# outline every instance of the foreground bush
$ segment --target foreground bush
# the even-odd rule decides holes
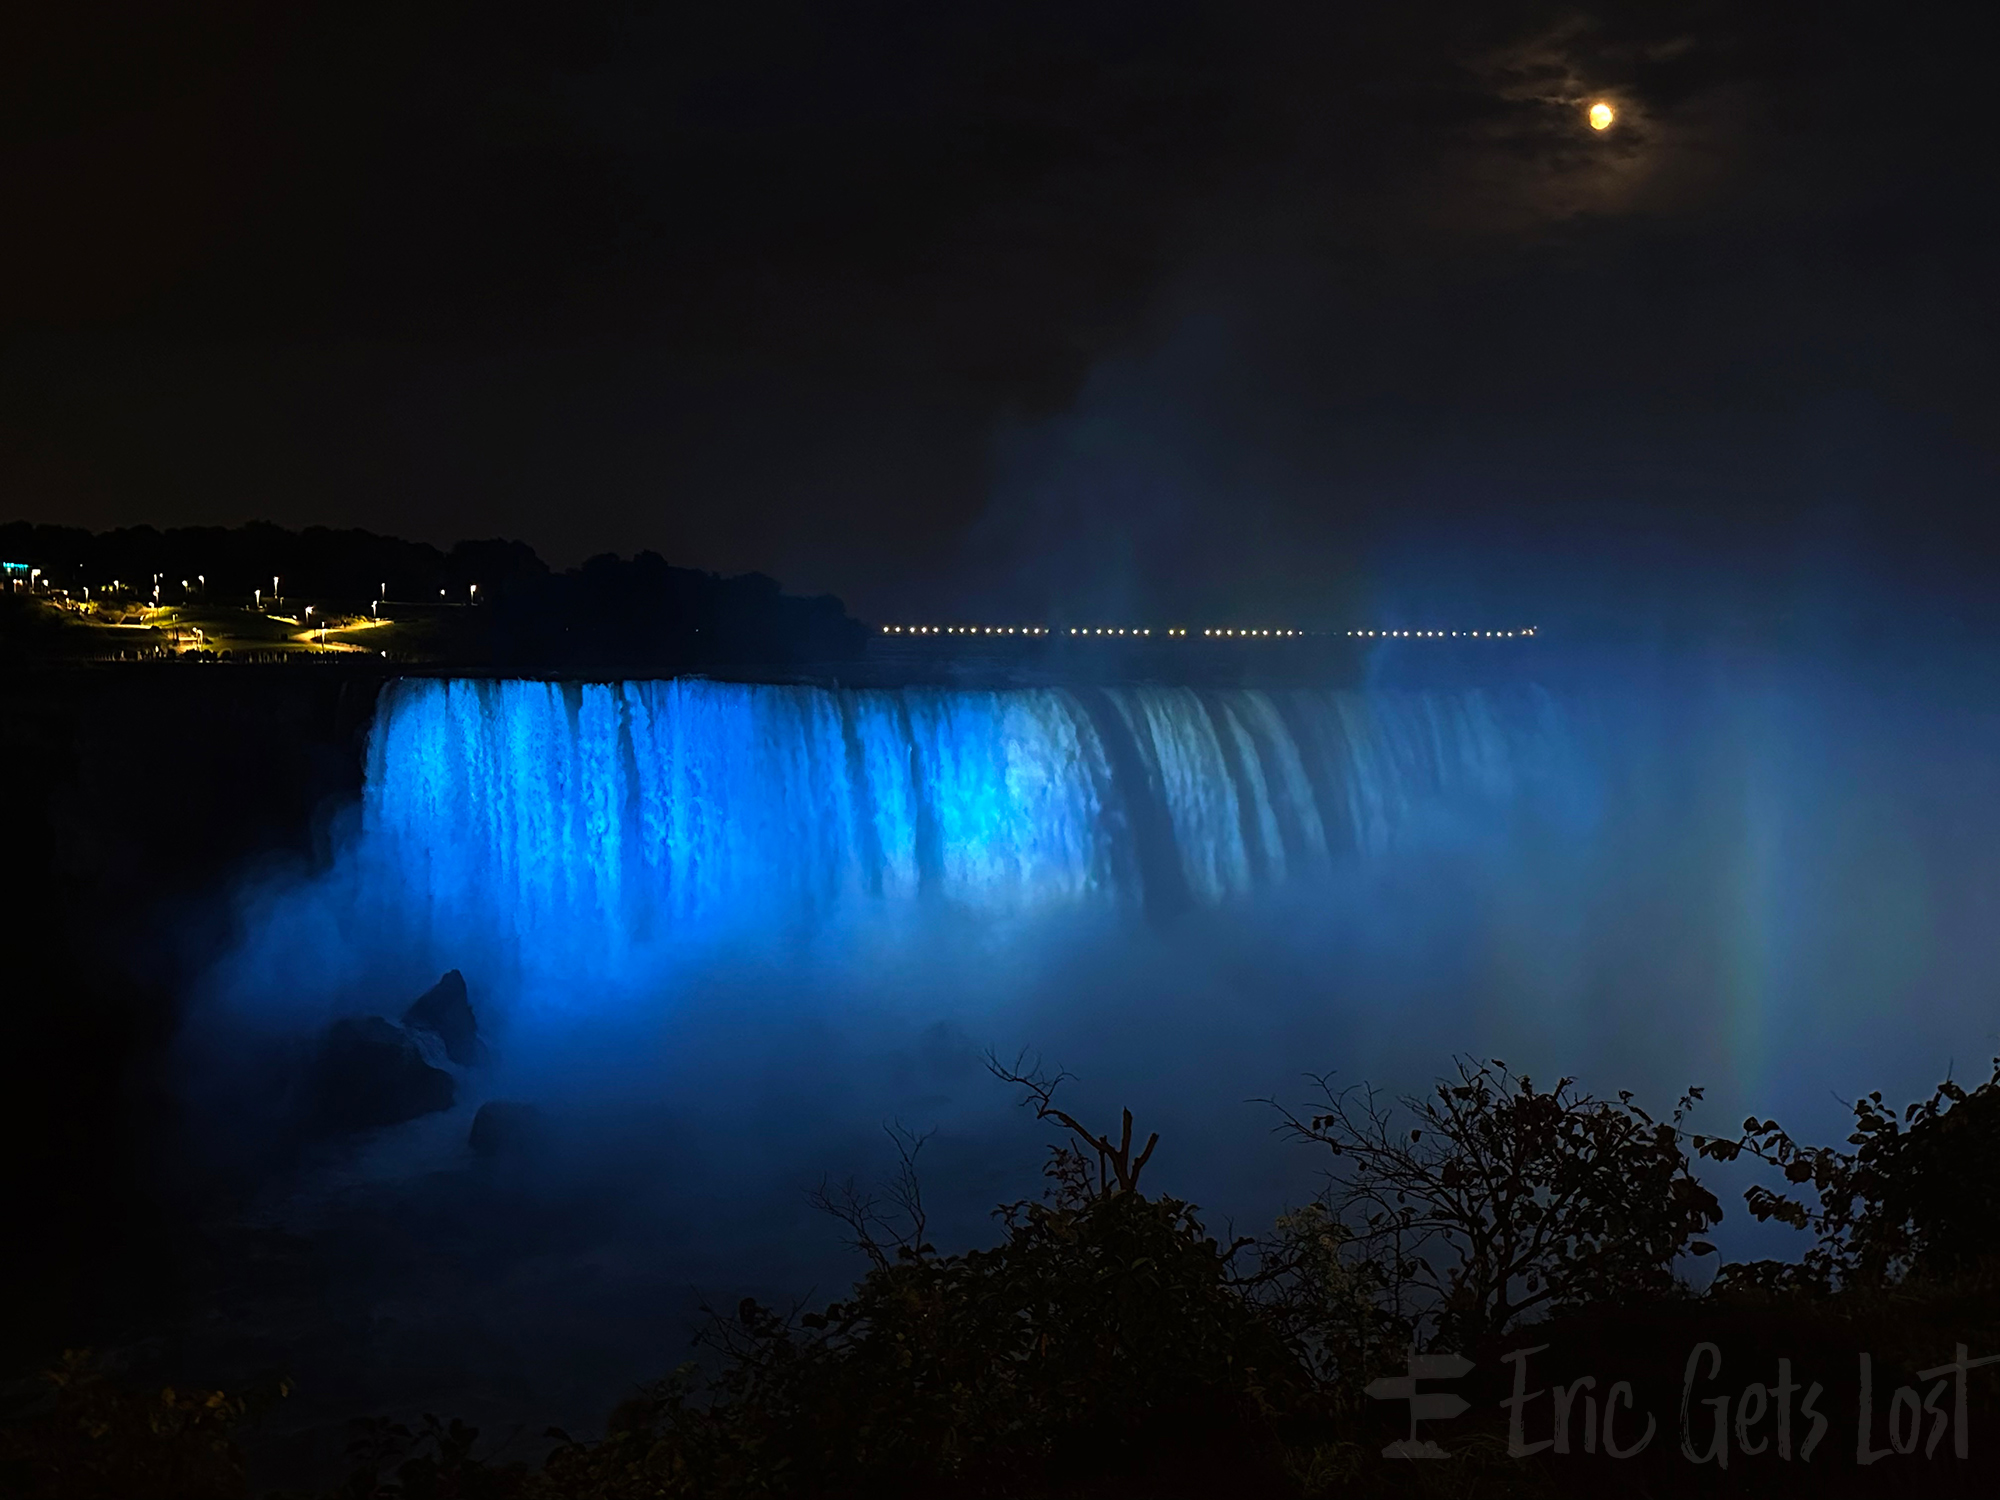
[[[1496,1063],[1465,1063],[1431,1094],[1398,1101],[1328,1088],[1318,1110],[1280,1113],[1281,1126],[1331,1153],[1328,1189],[1260,1240],[1217,1241],[1190,1203],[1141,1189],[1158,1137],[1136,1144],[1129,1111],[1117,1132],[1098,1133],[1056,1103],[1063,1077],[991,1064],[1059,1132],[1043,1199],[1003,1205],[994,1247],[942,1255],[926,1240],[916,1137],[896,1133],[902,1168],[880,1195],[824,1186],[819,1195],[871,1264],[848,1296],[820,1310],[789,1315],[747,1300],[707,1329],[705,1357],[635,1395],[614,1413],[602,1442],[558,1441],[541,1468],[481,1463],[474,1430],[428,1416],[420,1427],[359,1424],[353,1476],[335,1494],[357,1500],[676,1500],[680,1497],[1010,1497],[1708,1494],[1793,1494],[1808,1479],[1821,1494],[1983,1494],[1999,1429],[1982,1438],[1985,1462],[1926,1467],[1875,1428],[1878,1448],[1903,1466],[1861,1466],[1853,1432],[1827,1442],[1810,1472],[1757,1435],[1777,1359],[1811,1376],[1823,1410],[1846,1418],[1868,1405],[1861,1370],[1880,1368],[1884,1412],[1891,1387],[1967,1343],[2000,1354],[2000,1269],[1992,1239],[2000,1172],[2000,1078],[1969,1091],[1948,1084],[1899,1115],[1870,1095],[1845,1150],[1798,1145],[1773,1122],[1752,1119],[1734,1140],[1684,1135],[1693,1090],[1666,1121],[1560,1082],[1545,1091]],[[234,1435],[252,1404],[218,1394],[132,1391],[67,1362],[38,1406],[0,1432],[4,1493],[41,1497],[242,1495],[244,1474]],[[1689,1150],[1710,1158],[1763,1160],[1817,1205],[1753,1185],[1752,1213],[1797,1224],[1816,1236],[1803,1262],[1729,1267],[1698,1297],[1674,1273],[1723,1209],[1691,1175]],[[1448,1463],[1385,1462],[1382,1447],[1407,1435],[1408,1412],[1367,1390],[1423,1346],[1464,1354],[1471,1412],[1439,1433]],[[1621,1455],[1598,1445],[1595,1401],[1617,1379],[1677,1431],[1636,1447],[1634,1408]],[[1537,1433],[1556,1432],[1551,1388],[1561,1384],[1591,1424],[1524,1454],[1503,1402],[1532,1386]],[[1700,1402],[1689,1407],[1690,1350],[1717,1350]],[[1686,1412],[1716,1411],[1699,1449]],[[2000,1367],[1975,1372],[1989,1408]],[[1934,1385],[1923,1422],[1946,1412]]]
[[[1460,1062],[1456,1078],[1439,1082],[1430,1094],[1387,1103],[1367,1087],[1338,1089],[1322,1077],[1323,1104],[1306,1115],[1280,1110],[1286,1128],[1299,1140],[1329,1148],[1335,1162],[1328,1204],[1348,1236],[1348,1260],[1370,1271],[1412,1335],[1466,1347],[1503,1333],[1530,1314],[1564,1311],[1614,1298],[1672,1296],[1679,1288],[1675,1264],[1682,1255],[1715,1253],[1699,1237],[1723,1216],[1719,1202],[1693,1175],[1681,1126],[1702,1092],[1684,1095],[1669,1122],[1657,1121],[1626,1094],[1607,1102],[1580,1091],[1567,1077],[1544,1091],[1498,1062]]]
[[[1232,1285],[1229,1259],[1183,1202],[1116,1192],[1077,1203],[1015,1205],[1000,1246],[947,1257],[919,1245],[869,1273],[847,1299],[793,1322],[749,1301],[716,1334],[728,1357],[712,1381],[687,1371],[621,1407],[604,1444],[557,1453],[548,1474],[564,1492],[613,1496],[894,1495],[1207,1492],[1278,1465],[1270,1414],[1295,1407],[1309,1387],[1293,1351]]]
[[[245,1493],[245,1472],[236,1433],[264,1402],[284,1395],[282,1384],[250,1398],[216,1391],[136,1387],[107,1376],[85,1351],[72,1351],[44,1376],[41,1396],[0,1428],[0,1495],[36,1496],[38,1500],[98,1500],[102,1497],[154,1500],[211,1500]]]
[[[1911,1103],[1899,1114],[1876,1092],[1854,1102],[1850,1150],[1800,1145],[1775,1121],[1750,1118],[1736,1140],[1694,1138],[1699,1154],[1724,1162],[1748,1156],[1779,1169],[1787,1185],[1784,1190],[1754,1185],[1745,1195],[1752,1216],[1812,1232],[1817,1240],[1798,1265],[1770,1262],[1732,1269],[1737,1280],[1823,1292],[1837,1286],[1883,1288],[1914,1282],[1946,1281],[1978,1272],[2000,1254],[2000,1058],[1989,1080],[1970,1091],[1948,1079],[1926,1100]],[[1791,1196],[1791,1190],[1811,1188],[1815,1203]]]

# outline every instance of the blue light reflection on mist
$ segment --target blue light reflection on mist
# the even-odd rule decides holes
[[[242,950],[214,979],[222,1009],[248,1025],[305,1032],[336,1010],[393,1010],[448,966],[466,971],[499,1054],[465,1096],[533,1097],[629,1136],[652,1118],[683,1171],[714,1170],[743,1209],[716,1262],[787,1275],[758,1194],[786,1195],[819,1170],[867,1170],[884,1116],[944,1125],[962,1233],[976,1238],[1024,1136],[1009,1099],[967,1061],[981,1045],[1038,1047],[1079,1074],[1104,1108],[1127,1102],[1167,1130],[1163,1185],[1252,1222],[1310,1190],[1312,1164],[1273,1146],[1249,1097],[1294,1091],[1308,1069],[1414,1087],[1467,1050],[1665,1104],[1687,1082],[1708,1085],[1714,1120],[1771,1112],[1827,1136],[1858,1088],[1919,1089],[1955,1060],[1963,1075],[1994,1047],[1990,976],[2000,955],[2000,799],[1991,718],[1955,702],[1887,696],[1828,677],[1740,664],[1660,681],[1593,673],[1562,688],[1263,693],[1174,689],[876,692],[702,683],[406,682],[380,704],[359,826],[331,874],[251,896]]]
[[[1754,1109],[1819,1140],[1844,1134],[1841,1098],[1875,1086],[1904,1097],[1999,1050],[1991,978],[2000,968],[2000,723],[1965,675],[1915,689],[1783,661],[1572,668],[1558,688],[1265,694],[1173,690],[877,693],[714,684],[401,683],[383,696],[371,744],[366,793],[331,870],[244,891],[241,942],[183,1037],[183,1088],[207,1095],[224,1134],[255,1135],[270,1122],[245,1097],[275,1057],[343,1010],[394,1014],[447,966],[464,969],[495,1055],[462,1078],[459,1107],[268,1184],[256,1213],[325,1248],[327,1326],[284,1358],[331,1390],[354,1367],[501,1428],[526,1416],[588,1430],[620,1394],[682,1358],[693,1286],[717,1299],[828,1294],[859,1269],[800,1190],[822,1177],[884,1170],[883,1120],[939,1130],[923,1160],[933,1239],[947,1247],[990,1242],[992,1204],[1034,1193],[1041,1137],[978,1059],[1029,1045],[1078,1075],[1068,1102],[1089,1119],[1126,1107],[1163,1137],[1151,1180],[1250,1230],[1314,1191],[1319,1160],[1272,1137],[1259,1097],[1302,1099],[1307,1071],[1412,1089],[1468,1051],[1663,1107],[1689,1082],[1710,1090],[1698,1124],[1720,1129]],[[470,1114],[487,1097],[535,1100],[553,1122],[550,1154],[490,1171],[465,1149]],[[1789,1231],[1751,1230],[1728,1175],[1709,1170],[1730,1212],[1716,1237],[1726,1255],[1795,1254]],[[481,1350],[479,1387],[439,1397],[464,1376],[466,1349]]]

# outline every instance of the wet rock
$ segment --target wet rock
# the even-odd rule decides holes
[[[481,1049],[475,1016],[469,1002],[466,984],[460,971],[453,969],[442,976],[437,984],[411,1004],[401,1021],[408,1030],[429,1032],[440,1040],[450,1061],[460,1066],[471,1066],[481,1058]]]
[[[358,1130],[397,1124],[452,1107],[456,1087],[451,1075],[428,1064],[415,1037],[381,1016],[336,1020],[323,1038],[315,1069],[314,1112],[317,1124],[336,1130]]]
[[[507,1101],[490,1101],[479,1108],[471,1125],[469,1143],[475,1155],[487,1158],[518,1154],[534,1147],[543,1137],[545,1121],[540,1110],[530,1104]]]

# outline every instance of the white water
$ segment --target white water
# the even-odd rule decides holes
[[[1319,872],[1347,853],[1380,853],[1424,816],[1458,804],[1498,805],[1554,773],[1567,743],[1558,710],[1545,694],[1210,691],[1148,686],[1094,691],[865,691],[681,681],[586,685],[535,682],[405,681],[386,691],[371,744],[363,832],[368,867],[405,912],[421,911],[433,937],[503,944],[532,969],[538,957],[614,965],[645,942],[720,926],[922,900],[984,916],[1113,903],[1168,911],[1223,902]]]
[[[871,692],[701,683],[404,682],[380,699],[362,805],[330,868],[246,887],[241,946],[211,977],[210,1006],[184,1036],[188,1078],[244,1136],[271,1128],[241,1096],[283,1076],[269,1039],[304,1046],[332,1012],[397,1013],[446,966],[464,969],[494,1056],[463,1077],[456,1111],[386,1133],[331,1175],[299,1185],[280,1218],[340,1249],[337,1299],[389,1368],[491,1336],[495,1371],[596,1370],[553,1414],[588,1422],[619,1384],[677,1360],[687,1287],[784,1297],[843,1285],[854,1267],[800,1191],[826,1175],[882,1170],[884,1119],[937,1130],[924,1181],[939,1244],[985,1243],[991,1204],[1035,1192],[1041,1133],[978,1063],[981,1049],[1035,1048],[1078,1077],[1064,1097],[1092,1119],[1126,1106],[1163,1137],[1156,1182],[1252,1229],[1313,1190],[1319,1161],[1271,1138],[1264,1094],[1300,1101],[1307,1070],[1413,1088],[1470,1051],[1666,1108],[1688,1082],[1710,1087],[1703,1125],[1768,1113],[1814,1139],[1838,1139],[1842,1098],[1874,1086],[1908,1098],[1953,1066],[1967,1078],[1997,1049],[1990,977],[2000,966],[2000,716],[1788,673],[1731,671],[1642,684],[1622,670],[1587,698],[1522,689],[1262,693],[1168,689]],[[464,1145],[471,1112],[488,1097],[533,1100],[557,1123],[559,1145],[533,1171],[484,1173]],[[1796,1254],[1752,1236],[1729,1183],[1726,1254]],[[446,1249],[420,1288],[403,1279],[408,1235]],[[586,1326],[609,1350],[594,1364],[573,1358]]]

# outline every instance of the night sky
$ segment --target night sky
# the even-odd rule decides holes
[[[1830,599],[1974,601],[2000,546],[1990,515],[1999,440],[1992,25],[1966,6],[1143,3],[368,5],[43,6],[14,23],[1,78],[0,517],[90,525],[272,522],[361,526],[424,540],[515,535],[557,564],[649,547],[684,565],[765,572],[878,617],[1120,610],[1151,621],[1257,610],[1271,623],[1336,624],[1352,613],[1600,618],[1622,607],[1828,610]],[[1620,112],[1601,136],[1584,119],[1599,98]]]

